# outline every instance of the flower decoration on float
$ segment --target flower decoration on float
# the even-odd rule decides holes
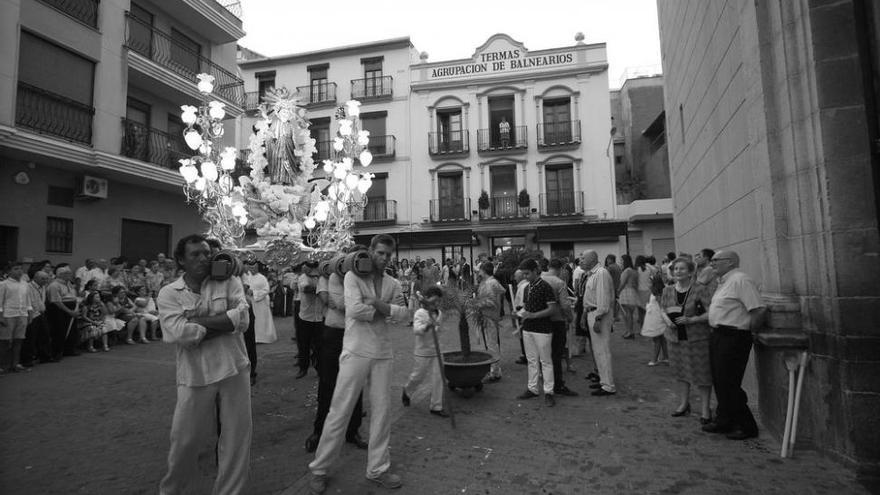
[[[366,194],[373,176],[363,170],[373,159],[368,149],[369,133],[361,129],[359,119],[359,101],[350,101],[337,111],[338,133],[329,159],[323,162],[324,177],[316,176],[313,155],[316,151],[300,96],[283,88],[271,90],[264,96],[249,144],[250,175],[238,177],[238,185],[233,179],[237,152],[234,147],[219,151],[219,141],[223,134],[222,118],[226,115],[220,102],[206,100],[213,89],[213,77],[200,73],[198,83],[204,102],[199,108],[183,105],[181,118],[186,125],[184,140],[197,154],[181,161],[180,172],[184,179],[188,201],[197,204],[203,217],[211,226],[209,233],[221,240],[225,247],[238,247],[247,229],[256,232],[257,242],[247,247],[266,252],[266,262],[284,266],[305,258],[318,259],[326,258],[353,244],[352,228],[366,203]]]

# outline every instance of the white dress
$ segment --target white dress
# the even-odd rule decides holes
[[[258,343],[273,343],[277,340],[277,336],[271,312],[270,301],[269,297],[270,289],[268,281],[265,276],[259,273],[254,274],[246,273],[242,277],[242,281],[245,285],[249,286],[253,294],[253,299],[252,306],[254,315],[255,341]]]

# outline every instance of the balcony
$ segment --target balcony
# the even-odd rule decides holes
[[[95,111],[94,107],[75,101],[65,97],[19,81],[16,102],[16,125],[43,134],[47,134],[67,140],[88,145],[92,145],[92,122]]]
[[[179,43],[167,34],[131,16],[126,13],[126,39],[125,46],[130,50],[152,61],[190,83],[189,94],[198,95],[195,85],[197,81],[196,74],[205,73],[214,76],[214,94],[241,109],[245,102],[245,97],[243,81],[231,72],[221,67],[202,55]]]
[[[352,212],[355,222],[361,224],[380,225],[396,223],[397,217],[396,213],[397,203],[395,200],[386,200],[379,198],[369,200],[363,208],[358,207]]]
[[[182,136],[174,136],[164,132],[124,118],[122,119],[123,131],[120,155],[154,164],[166,169],[177,170],[180,166],[179,160],[190,157],[191,153],[184,141]]]
[[[478,153],[485,154],[492,154],[495,152],[521,152],[527,149],[527,126],[517,126],[511,128],[508,136],[502,136],[500,132],[496,129],[479,129],[477,134],[478,140]]]
[[[351,98],[361,101],[389,98],[393,97],[393,80],[391,76],[357,79],[351,80]]]
[[[374,136],[370,135],[369,140],[368,149],[373,156],[374,161],[378,160],[394,158],[396,150],[396,138],[392,135],[386,135]]]
[[[333,153],[333,141],[318,141],[315,143],[316,151],[313,156],[313,160],[315,160],[319,164],[324,160],[332,159]]]
[[[304,98],[303,103],[308,106],[324,106],[322,105],[332,106],[336,104],[336,93],[337,87],[336,83],[329,82],[317,83],[305,86],[298,86],[297,90]]]
[[[99,5],[99,0],[40,0],[44,3],[54,8],[59,11],[64,13],[93,28],[97,28],[98,11]]]
[[[501,220],[521,218],[528,218],[530,208],[526,207],[521,209],[518,205],[518,196],[515,194],[513,195],[493,196],[489,198],[489,208],[485,210],[480,210],[479,217],[480,221],[493,220]]]
[[[429,133],[429,154],[433,156],[443,157],[459,155],[465,155],[469,153],[468,130],[461,131],[435,132]]]
[[[246,92],[244,95],[244,110],[247,112],[256,111],[259,107],[261,98],[259,92]]]
[[[584,212],[583,203],[583,191],[560,191],[552,193],[544,193],[540,194],[539,214],[543,217],[581,216]]]
[[[243,14],[242,8],[240,0],[213,0],[219,4],[226,9],[229,13],[233,14],[236,18],[241,19]]]
[[[470,198],[450,198],[448,199],[434,199],[430,200],[430,221],[436,223],[445,223],[466,222],[470,222]]]
[[[578,146],[581,142],[580,121],[576,120],[573,121],[565,121],[550,123],[537,124],[538,142],[539,148],[566,148]]]

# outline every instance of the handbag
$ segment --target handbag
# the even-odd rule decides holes
[[[640,334],[646,337],[657,337],[662,335],[665,333],[667,326],[661,314],[662,310],[657,302],[656,297],[652,294],[646,306],[646,312]]]

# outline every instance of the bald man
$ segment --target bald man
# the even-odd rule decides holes
[[[611,275],[606,268],[600,265],[596,251],[588,250],[583,253],[582,262],[588,278],[584,288],[583,303],[583,315],[584,327],[589,328],[592,333],[591,343],[595,362],[600,378],[599,383],[590,387],[595,389],[591,395],[598,396],[614,395],[616,391],[613,377],[610,341],[614,316],[614,306],[615,298],[614,283]]]
[[[713,383],[717,400],[715,421],[703,427],[704,432],[723,433],[731,440],[742,440],[758,436],[757,423],[749,408],[747,395],[741,386],[744,373],[752,347],[753,333],[762,326],[765,308],[755,284],[748,275],[739,270],[739,256],[734,251],[718,251],[711,257],[710,263],[718,277],[718,286],[713,296],[708,312],[709,324],[712,328],[710,343],[710,359]]]

